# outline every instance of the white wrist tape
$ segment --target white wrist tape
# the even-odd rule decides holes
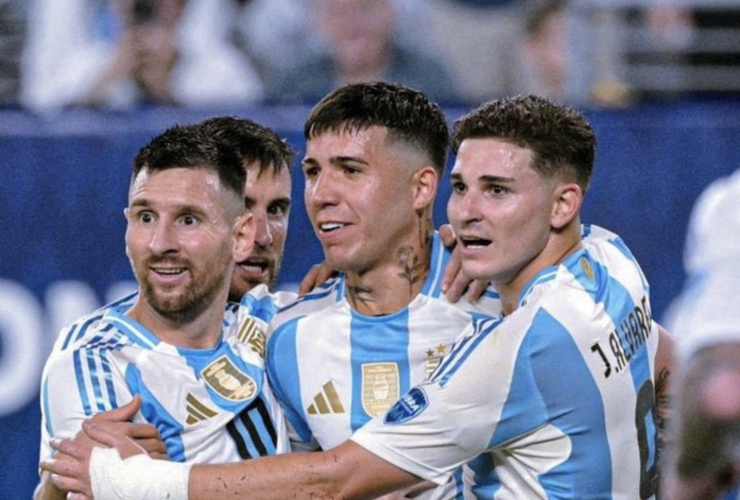
[[[94,500],[188,500],[188,482],[190,469],[193,464],[171,462],[160,460],[154,460],[143,454],[138,455],[122,460],[116,449],[95,447],[92,452],[90,462],[90,479]]]

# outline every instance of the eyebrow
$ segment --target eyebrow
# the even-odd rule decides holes
[[[515,182],[515,179],[511,177],[507,177],[491,175],[483,175],[476,178],[477,182],[490,183],[511,183]],[[452,181],[462,181],[462,175],[458,173],[453,173],[449,176]]]
[[[202,208],[192,204],[184,204],[176,206],[177,213],[190,213],[201,214],[205,213]],[[129,208],[152,208],[152,204],[146,199],[138,199],[140,200],[135,200],[129,204]]]
[[[332,165],[340,165],[348,163],[359,163],[365,165],[370,165],[367,161],[359,157],[349,156],[334,156],[329,159],[329,163]],[[307,164],[316,165],[319,163],[314,159],[309,157],[303,159],[302,164]]]

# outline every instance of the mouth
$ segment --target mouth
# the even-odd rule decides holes
[[[261,280],[268,272],[270,268],[270,263],[269,259],[252,257],[238,263],[237,266],[247,277],[257,278]]]
[[[150,266],[149,268],[152,278],[150,278],[152,282],[167,287],[175,286],[184,282],[184,280],[188,274],[188,267],[180,266]]]
[[[488,246],[492,243],[492,240],[471,236],[459,236],[459,241],[464,248],[469,249],[477,249],[484,248]]]
[[[322,223],[318,223],[318,227],[321,233],[331,233],[340,229],[344,228],[348,224],[337,222],[326,222]]]

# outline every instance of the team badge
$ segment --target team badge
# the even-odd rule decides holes
[[[239,328],[236,338],[239,343],[249,346],[252,351],[258,354],[261,358],[265,357],[266,336],[260,327],[258,320],[251,316],[246,318]]]
[[[231,401],[240,402],[248,400],[256,394],[257,385],[254,379],[240,370],[225,354],[201,371],[204,380],[213,390],[226,399]]]
[[[427,359],[425,366],[425,373],[429,375],[438,367],[441,361],[442,357],[446,354],[447,350],[446,345],[440,344],[434,349],[430,349],[426,351]]]
[[[363,408],[368,415],[377,416],[383,413],[390,407],[393,402],[397,401],[400,394],[400,384],[398,367],[396,363],[370,363],[362,365],[362,402]]]
[[[580,260],[583,271],[585,275],[589,280],[593,280],[595,276],[595,274],[592,266],[588,259],[584,256]]]
[[[423,389],[417,387],[413,388],[397,402],[393,406],[386,414],[383,421],[388,424],[401,424],[411,420],[423,412],[428,406],[428,399],[426,394]]]

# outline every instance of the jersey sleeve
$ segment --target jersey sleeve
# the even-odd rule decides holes
[[[42,377],[41,397],[42,431],[40,453],[40,460],[49,459],[54,453],[49,443],[51,437],[68,438],[74,437],[81,428],[82,421],[97,413],[117,408],[131,400],[132,396],[122,375],[110,358],[110,350],[88,349],[83,347],[53,352],[47,361]]]
[[[518,400],[516,413],[502,414],[509,398],[511,381],[524,335],[518,334],[514,323],[503,324],[493,317],[475,322],[464,334],[428,382],[413,388],[381,417],[372,420],[353,435],[352,440],[382,458],[407,471],[438,484],[444,484],[457,468],[489,448],[493,443],[494,435],[515,437],[541,425],[539,401],[535,398]],[[497,378],[486,377],[492,364],[498,365]],[[518,415],[536,415],[526,421],[516,422]],[[511,427],[505,430],[498,427]]]

